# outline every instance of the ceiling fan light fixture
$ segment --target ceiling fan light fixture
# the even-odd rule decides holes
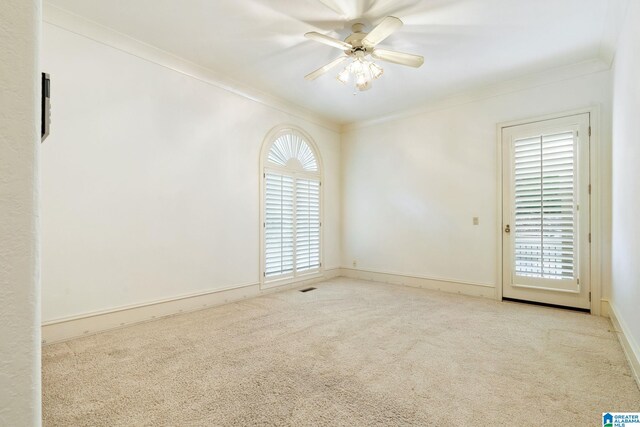
[[[356,85],[363,85],[370,80],[368,75],[363,72],[359,72],[361,73],[356,74]]]
[[[337,80],[346,85],[351,80],[351,76],[354,75],[355,88],[360,91],[364,91],[370,89],[372,85],[372,80],[377,79],[383,74],[383,69],[378,65],[370,61],[364,59],[360,56],[358,56],[337,75]]]
[[[370,73],[373,79],[377,79],[381,77],[384,72],[383,68],[373,62],[372,61],[369,65]]]
[[[347,84],[349,81],[351,72],[350,74],[350,72],[349,67],[346,67],[338,74],[337,79],[338,81],[344,84]]]
[[[372,87],[371,80],[364,80],[356,83],[356,88],[360,91],[365,91],[371,88]]]
[[[366,65],[364,60],[359,57],[357,57],[350,65],[350,71],[354,74],[359,74],[364,72],[366,68]]]

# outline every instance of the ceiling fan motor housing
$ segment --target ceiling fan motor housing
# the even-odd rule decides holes
[[[364,32],[363,31],[365,25],[361,23],[356,23],[352,25],[352,29],[353,33],[344,40],[347,43],[351,44],[353,47],[353,49],[344,51],[349,55],[356,56],[358,52],[362,52],[362,56],[368,55],[373,51],[373,47],[365,46],[363,43],[363,39],[369,34]]]

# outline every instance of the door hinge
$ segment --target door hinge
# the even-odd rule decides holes
[[[579,286],[580,282],[580,280],[578,277],[577,279],[577,283]]]
[[[588,242],[591,243],[591,233],[589,233],[588,238]]]
[[[592,188],[591,184],[589,184],[588,187],[588,193],[591,194]]]
[[[589,301],[590,303],[592,299],[591,292],[589,292]]]
[[[588,133],[590,137],[592,134],[591,126],[589,126]]]
[[[263,228],[266,228],[266,222],[263,222]]]
[[[266,272],[263,272],[263,277],[266,277]]]

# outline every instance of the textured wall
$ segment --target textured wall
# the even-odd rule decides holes
[[[27,426],[40,424],[40,312],[39,299],[37,217],[37,154],[39,143],[37,120],[39,109],[37,102],[38,86],[36,71],[38,67],[37,52],[39,44],[40,0],[1,0],[0,5],[0,304],[0,426]]]

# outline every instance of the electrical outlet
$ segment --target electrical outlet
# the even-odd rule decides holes
[[[473,225],[479,225],[479,217],[473,217]]]

